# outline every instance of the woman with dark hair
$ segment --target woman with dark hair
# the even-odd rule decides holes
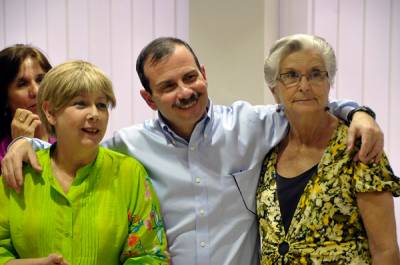
[[[6,151],[8,144],[15,138],[19,136],[34,136],[46,140],[50,140],[46,131],[42,126],[36,110],[36,97],[39,85],[45,74],[52,68],[46,56],[38,49],[30,45],[16,44],[0,51],[0,162]]]

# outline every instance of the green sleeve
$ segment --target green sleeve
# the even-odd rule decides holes
[[[162,264],[170,264],[170,259],[167,247],[166,235],[163,222],[161,216],[159,202],[153,188],[150,180],[143,166],[139,164],[130,170],[124,172],[136,172],[132,177],[136,181],[132,182],[134,186],[131,193],[131,201],[128,213],[129,226],[128,233],[128,237],[121,255],[121,261],[125,264],[157,265]]]
[[[9,214],[10,190],[6,186],[2,177],[0,177],[0,264],[4,264],[9,261],[16,258],[16,252],[12,245],[10,232],[9,219]]]

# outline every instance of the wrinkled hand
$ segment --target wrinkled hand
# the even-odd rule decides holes
[[[38,171],[41,171],[41,167],[37,160],[36,154],[33,149],[30,142],[23,138],[17,140],[12,144],[1,162],[1,168],[2,174],[6,182],[9,187],[14,189],[19,193],[23,182],[23,176],[22,167],[24,161],[30,163],[33,168]]]
[[[347,143],[347,151],[350,152],[354,148],[356,140],[361,137],[361,147],[357,154],[355,155],[354,160],[357,161],[359,160],[364,163],[367,163],[371,161],[378,162],[381,158],[383,153],[384,141],[384,137],[382,132],[379,126],[373,118],[367,114],[363,112],[355,112],[348,132]]]
[[[24,109],[18,108],[15,113],[13,119],[11,123],[11,133],[12,139],[14,139],[19,136],[34,137],[35,131],[37,127],[41,125],[41,122],[39,116],[26,109]]]

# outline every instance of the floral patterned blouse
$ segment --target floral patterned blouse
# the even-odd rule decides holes
[[[261,246],[261,265],[274,264],[333,264],[337,265],[360,264],[371,264],[367,235],[356,203],[356,194],[360,192],[391,191],[395,197],[400,195],[400,181],[394,174],[385,156],[379,163],[365,164],[353,161],[352,156],[345,153],[346,147],[347,126],[340,122],[327,147],[318,165],[318,169],[308,182],[301,197],[294,214],[287,234],[282,224],[275,177],[278,148],[273,149],[265,158],[257,194],[257,209]]]

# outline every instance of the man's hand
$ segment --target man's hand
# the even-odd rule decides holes
[[[24,109],[18,108],[15,113],[14,117],[11,123],[11,133],[12,139],[14,139],[20,136],[33,137],[34,137],[35,131],[37,127],[41,125],[41,123],[40,119],[38,115],[31,112],[31,111]]]
[[[348,132],[347,145],[347,151],[350,152],[354,147],[356,140],[361,137],[361,147],[357,154],[355,155],[354,160],[359,160],[364,163],[371,161],[378,162],[383,154],[384,140],[383,133],[379,126],[373,118],[364,112],[355,112]]]
[[[24,161],[30,163],[33,168],[38,171],[41,171],[41,167],[37,160],[36,154],[33,149],[30,142],[23,138],[16,140],[10,147],[8,151],[1,162],[1,166],[2,174],[6,182],[9,187],[14,189],[19,193],[23,182],[23,176],[22,167]]]

